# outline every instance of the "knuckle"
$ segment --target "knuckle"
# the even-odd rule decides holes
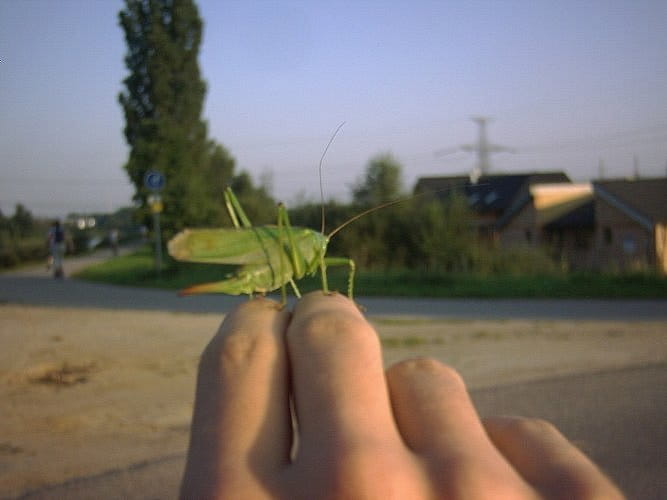
[[[465,389],[465,383],[461,375],[453,368],[435,359],[427,357],[419,357],[421,358],[408,359],[395,364],[389,368],[387,373],[390,378],[421,378],[425,377],[432,378],[436,377],[449,385]]]
[[[334,344],[340,344],[342,340],[347,344],[353,344],[371,342],[377,342],[377,336],[372,326],[362,318],[347,314],[331,311],[314,314],[302,319],[288,330],[288,335],[293,340],[304,343],[308,346],[326,348]]]
[[[220,353],[222,362],[234,366],[244,366],[256,356],[262,344],[261,340],[262,336],[254,334],[249,334],[245,332],[232,332],[223,339]]]
[[[241,329],[230,329],[223,335],[216,336],[209,344],[202,355],[200,362],[200,367],[208,365],[219,366],[224,370],[236,370],[246,368],[254,361],[271,355],[271,350],[277,350],[271,337],[264,332],[251,332]]]
[[[284,321],[285,317],[280,317],[281,313],[274,302],[267,300],[259,300],[255,299],[241,304],[225,318],[218,332],[204,350],[200,364],[220,363],[231,366],[243,366],[259,356],[263,357],[273,355],[278,349],[278,341],[277,334],[280,330],[276,325],[276,321]]]
[[[546,420],[539,418],[517,417],[513,417],[506,420],[503,425],[509,432],[520,435],[526,435],[549,436],[560,435],[560,433],[552,423]]]

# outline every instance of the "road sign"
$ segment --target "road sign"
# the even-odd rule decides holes
[[[154,191],[158,191],[163,189],[166,181],[165,177],[162,173],[155,171],[148,171],[144,177],[144,184],[147,189]]]
[[[163,210],[163,203],[160,195],[156,194],[153,194],[148,197],[147,201],[149,206],[152,213],[161,213]]]

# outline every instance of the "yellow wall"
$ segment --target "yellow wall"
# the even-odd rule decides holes
[[[656,253],[656,266],[661,274],[667,275],[667,223],[657,223],[654,232],[655,237]]]

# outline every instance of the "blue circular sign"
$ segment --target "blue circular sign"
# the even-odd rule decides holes
[[[162,173],[155,171],[148,171],[145,175],[144,179],[144,183],[147,188],[151,190],[156,191],[160,190],[164,187],[165,183],[165,177]]]

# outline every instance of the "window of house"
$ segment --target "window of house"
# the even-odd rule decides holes
[[[577,230],[574,235],[574,239],[575,247],[580,250],[585,250],[590,248],[590,232],[583,230]]]
[[[637,251],[637,242],[634,236],[628,235],[623,238],[623,249],[624,253],[628,255],[634,255]]]
[[[611,245],[613,241],[613,237],[612,230],[610,227],[604,227],[603,232],[603,240],[606,246],[607,245]]]

